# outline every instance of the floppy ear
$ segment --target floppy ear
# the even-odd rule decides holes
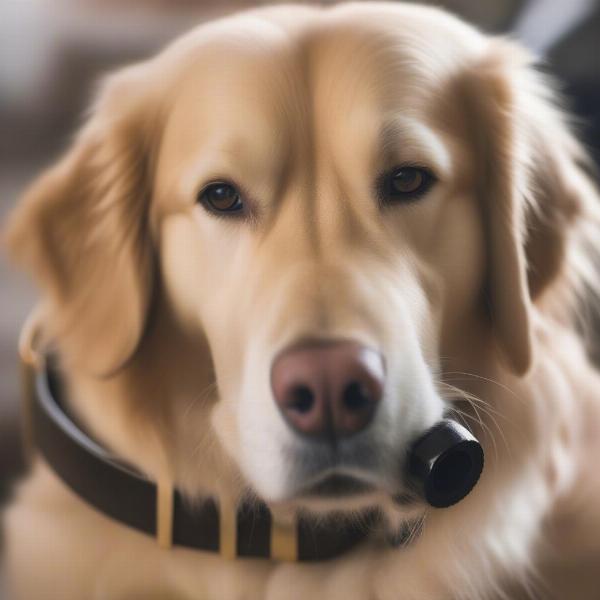
[[[474,119],[470,121],[479,162],[478,167],[478,192],[481,202],[488,246],[488,302],[495,336],[503,355],[516,373],[525,374],[532,363],[531,315],[534,305],[543,302],[545,293],[568,274],[567,259],[588,216],[597,211],[595,190],[582,168],[586,156],[570,132],[562,112],[556,107],[551,84],[531,67],[531,57],[518,46],[502,40],[494,40],[486,58],[469,72],[466,103]]]
[[[46,293],[48,318],[44,325],[56,340],[63,356],[89,372],[107,374],[121,366],[134,352],[142,333],[149,303],[153,263],[148,226],[148,211],[150,191],[148,162],[150,158],[148,122],[149,100],[140,92],[145,80],[140,66],[124,70],[108,79],[100,94],[91,116],[64,157],[35,182],[16,209],[7,231],[8,248],[14,258],[33,274]]]

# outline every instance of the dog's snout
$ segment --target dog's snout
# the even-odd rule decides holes
[[[284,350],[274,361],[271,381],[275,400],[286,420],[296,431],[315,438],[336,438],[349,436],[366,428],[370,422],[382,397],[385,372],[383,360],[380,354],[372,349],[354,342],[339,341],[328,343],[314,343]]]

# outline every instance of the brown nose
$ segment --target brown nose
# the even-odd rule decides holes
[[[353,342],[341,341],[328,343],[317,343],[289,348],[278,355],[272,367],[271,380],[275,400],[285,418],[294,429],[308,436],[336,438],[352,435],[364,429],[370,422],[382,396],[384,379],[384,367],[381,355],[372,349]]]

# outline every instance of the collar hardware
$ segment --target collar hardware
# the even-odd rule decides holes
[[[237,555],[237,512],[235,504],[228,497],[222,496],[219,500],[220,518],[219,547],[219,551],[222,557],[229,560],[235,559]]]
[[[27,465],[32,463],[35,450],[33,426],[33,414],[35,394],[35,371],[44,367],[44,356],[40,350],[41,340],[41,334],[42,310],[39,304],[28,316],[19,336],[18,345],[18,350],[20,358],[20,379],[23,392],[23,400],[21,406],[20,424],[23,454]]]
[[[157,509],[156,520],[156,538],[159,546],[164,549],[170,549],[172,545],[173,529],[174,491],[171,483],[166,478],[158,481],[156,487],[156,505]]]
[[[271,543],[271,555],[274,559],[282,561],[296,561],[298,544],[297,535],[297,524],[295,516],[291,515],[282,515],[272,510]]]

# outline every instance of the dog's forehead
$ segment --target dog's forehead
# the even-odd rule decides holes
[[[284,96],[296,100],[302,86],[312,99],[319,95],[322,105],[328,96],[338,111],[376,94],[394,102],[418,92],[425,93],[474,54],[481,50],[484,40],[476,31],[441,11],[421,7],[376,5],[365,11],[359,5],[345,10],[308,11],[299,19],[283,18],[282,9],[252,11],[198,28],[175,44],[167,54],[179,62],[182,79],[209,96],[212,90],[225,100],[219,85],[234,86],[233,92],[239,100],[249,96],[262,97],[269,109]]]
[[[368,169],[373,161],[373,148],[381,142],[382,129],[414,124],[409,136],[425,122],[428,109],[443,93],[444,82],[464,62],[478,52],[482,37],[465,25],[439,11],[409,7],[393,9],[386,5],[376,6],[368,10],[300,11],[298,20],[284,18],[281,11],[259,10],[202,27],[177,43],[167,54],[176,63],[178,76],[168,90],[171,100],[165,142],[172,148],[171,156],[180,163],[211,148],[221,154],[223,164],[235,160],[237,168],[264,180],[265,172],[275,180],[277,171],[294,154],[318,161],[321,156],[335,154],[337,158]]]

